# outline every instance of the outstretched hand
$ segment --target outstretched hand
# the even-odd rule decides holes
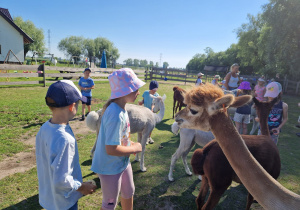
[[[83,195],[86,195],[94,193],[96,188],[98,187],[94,185],[90,182],[83,182],[81,186],[77,191],[81,192]]]

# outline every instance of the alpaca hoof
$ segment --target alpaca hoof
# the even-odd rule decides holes
[[[141,169],[142,172],[146,172],[148,170],[145,168],[146,167],[142,168]]]
[[[169,176],[168,178],[170,182],[173,182],[174,180],[174,178]]]
[[[202,180],[202,176],[200,175],[199,174],[198,178],[201,182]]]
[[[192,172],[187,172],[186,174],[190,176],[192,176]]]

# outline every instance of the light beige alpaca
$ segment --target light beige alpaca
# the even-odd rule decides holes
[[[238,107],[247,101],[251,100],[251,96],[246,96],[240,97],[237,101],[233,95],[226,95],[218,88],[210,84],[206,84],[193,89],[185,95],[184,103],[188,106],[175,115],[175,119],[179,126],[183,128],[197,129],[205,131],[212,131],[230,164],[246,188],[261,205],[266,209],[276,209],[280,210],[285,209],[299,209],[300,205],[300,196],[292,192],[285,188],[278,182],[270,176],[256,160],[249,151],[242,138],[237,131],[231,120],[227,117],[227,113],[226,109],[230,106]]]

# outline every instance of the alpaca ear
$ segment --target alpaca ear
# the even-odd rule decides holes
[[[252,96],[250,95],[242,95],[244,96],[235,97],[235,98],[234,102],[229,106],[231,107],[240,107],[248,103],[252,100]]]
[[[165,93],[162,97],[162,100],[165,101],[166,97]]]
[[[257,105],[261,103],[260,101],[255,98],[257,97],[253,97],[252,99],[256,106]]]
[[[151,98],[156,99],[154,98],[158,98],[157,97],[151,94],[149,94]]]
[[[228,95],[226,95],[212,103],[208,106],[208,111],[209,115],[213,115],[214,114],[220,110],[224,108],[228,108],[233,102],[234,100],[234,96],[230,94]]]

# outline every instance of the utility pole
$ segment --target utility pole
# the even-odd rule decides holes
[[[51,50],[50,39],[50,29],[48,29],[48,50],[49,54],[51,54]]]

